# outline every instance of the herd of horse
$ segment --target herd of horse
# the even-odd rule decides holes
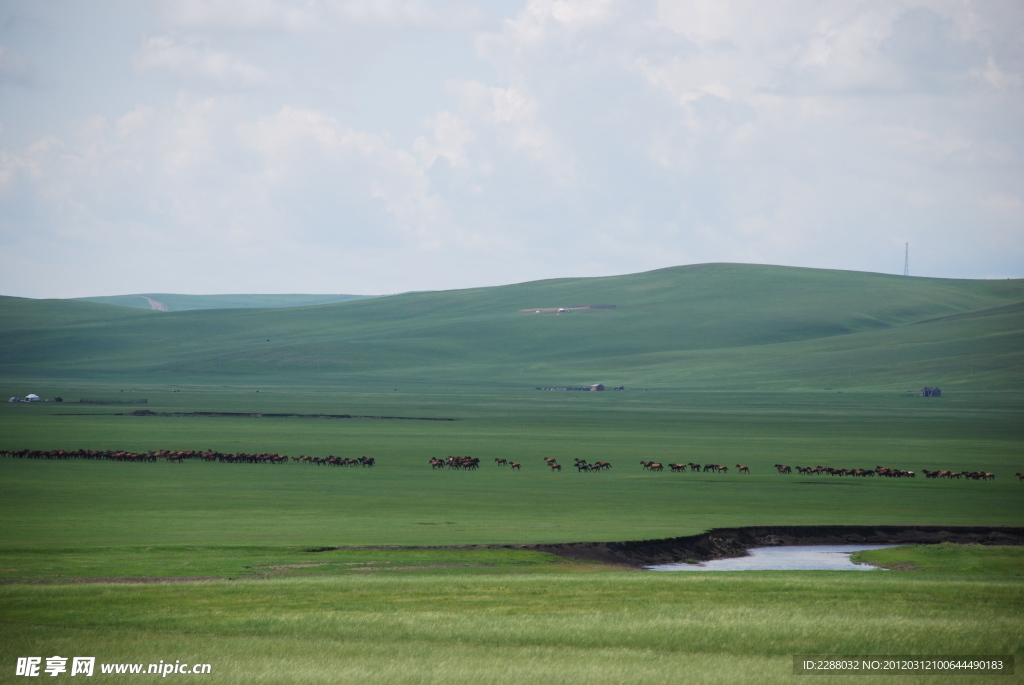
[[[688,468],[692,472],[701,472],[728,473],[730,467],[723,465],[710,463],[703,465],[691,462],[689,463],[669,463],[668,465],[671,471],[679,473],[686,472]],[[653,461],[645,461],[641,460],[640,463],[644,470],[663,472],[665,464]],[[736,468],[739,473],[749,474],[751,469],[747,466],[737,464]]]
[[[201,451],[187,450],[153,450],[143,453],[118,450],[61,450],[0,449],[0,456],[35,459],[62,460],[76,459],[103,460],[138,463],[153,463],[162,460],[172,463],[182,463],[186,460],[200,460],[208,462],[263,464],[285,464],[291,462],[333,466],[354,466],[371,467],[375,465],[375,458],[363,456],[357,459],[332,456],[324,458],[306,456],[290,457],[276,453],[224,453],[212,450]]]
[[[454,470],[477,470],[479,467],[480,459],[476,457],[464,456],[450,456],[444,460],[436,458],[431,458],[429,462],[434,470],[448,468]]]
[[[863,477],[916,478],[916,472],[912,471],[881,466],[877,466],[873,469],[842,469],[822,466],[806,467],[796,466],[798,473],[802,475],[821,475]],[[922,473],[928,478],[939,478],[958,479],[965,478],[973,480],[995,480],[995,474],[987,471],[967,471],[959,472],[944,470],[934,470],[922,469]],[[792,467],[775,463],[775,467],[780,474],[787,474],[792,473]],[[1023,474],[1017,474],[1019,480],[1024,480]]]
[[[118,450],[94,450],[90,449],[62,450],[0,449],[0,456],[19,458],[56,460],[82,459],[142,463],[153,463],[162,460],[172,463],[182,463],[187,460],[226,463],[273,464],[298,463],[316,465],[346,467],[374,467],[376,458],[363,456],[359,458],[330,456],[323,458],[304,455],[290,457],[276,453],[224,453],[212,450],[152,450],[144,453]],[[878,466],[873,469],[851,469],[822,466],[791,466],[775,463],[774,467],[780,475],[792,474],[794,468],[800,475],[905,478],[917,478],[914,471]],[[986,471],[958,471],[921,469],[927,479],[974,480],[993,481],[996,477],[994,473]],[[479,470],[480,458],[467,456],[450,456],[445,459],[433,458],[428,461],[433,469],[466,470]],[[667,463],[672,472],[700,472],[729,473],[728,465],[690,463]],[[588,462],[584,459],[576,458],[573,465],[579,472],[602,472],[612,468],[612,463],[605,461]],[[660,462],[641,460],[643,470],[662,472],[666,465]],[[511,470],[521,470],[522,463],[495,457],[494,462]],[[544,462],[554,472],[560,472],[562,467],[555,458],[545,457]],[[749,466],[737,464],[735,468],[740,475],[751,473]],[[1024,472],[1014,474],[1019,481],[1024,481]]]

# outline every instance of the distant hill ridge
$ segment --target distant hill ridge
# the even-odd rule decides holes
[[[150,293],[148,294],[72,298],[77,300],[135,308],[165,311],[186,311],[206,309],[275,308],[308,306],[344,302],[362,299],[369,299],[378,296],[345,294],[325,295],[303,294],[268,294],[189,295],[183,294]]]
[[[704,264],[613,277],[556,279],[493,287],[405,294],[304,307],[157,312],[82,301],[0,298],[0,375],[61,374],[79,373],[207,380],[217,377],[236,382],[311,379],[392,384],[534,387],[591,385],[709,389],[812,389],[865,387],[906,390],[923,386],[1019,389],[1024,383],[1024,280],[952,280],[760,265]],[[592,302],[603,306],[573,309]]]

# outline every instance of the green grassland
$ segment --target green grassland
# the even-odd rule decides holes
[[[0,586],[4,638],[0,643],[0,663],[8,665],[21,655],[94,655],[99,663],[172,661],[212,664],[212,683],[426,683],[549,683],[792,682],[793,654],[888,655],[1021,654],[1024,641],[1019,549],[996,558],[986,556],[968,572],[958,564],[934,563],[921,573],[886,572],[572,573],[554,563],[547,571],[459,574],[443,569],[385,572],[365,571],[323,577],[138,585],[84,584]],[[886,682],[977,682],[977,675],[887,678]],[[921,559],[917,549],[885,550],[891,559]],[[133,676],[98,676],[102,682],[129,682]]]
[[[248,294],[222,295],[194,295],[155,293],[140,295],[100,296],[76,299],[83,301],[114,305],[148,310],[152,308],[150,299],[163,304],[169,312],[209,309],[271,308],[307,306],[336,303],[369,298],[374,296],[352,295],[327,295],[293,294],[252,295]]]
[[[6,445],[16,448],[195,449],[376,458],[372,469],[323,467],[291,463],[279,466],[199,462],[143,464],[0,459],[0,514],[9,524],[0,531],[3,546],[157,544],[196,545],[489,544],[643,539],[695,534],[714,527],[766,524],[888,524],[1023,525],[1022,488],[1012,475],[1021,469],[1021,397],[1010,393],[937,399],[857,393],[622,393],[477,392],[292,393],[265,391],[147,394],[149,412],[229,411],[449,417],[454,421],[123,415],[136,405],[5,404],[0,407]],[[997,474],[996,482],[780,476],[773,463],[868,468],[881,464],[904,469],[988,470]],[[753,474],[653,473],[641,469],[639,460],[750,465]],[[471,454],[484,460],[477,472],[431,471],[429,458]],[[600,473],[576,473],[573,458],[611,461],[613,469]],[[523,462],[522,472],[512,472],[493,463],[496,457]],[[542,458],[555,457],[566,469],[552,474]]]
[[[865,552],[883,566],[917,571],[684,574],[626,572],[522,550],[384,549],[308,551],[331,546],[437,546],[652,539],[745,525],[883,524],[1024,525],[1024,420],[1024,281],[950,281],[745,265],[701,265],[612,278],[555,280],[484,289],[405,295],[308,307],[158,312],[91,302],[0,298],[0,389],[8,395],[63,396],[65,403],[0,404],[0,448],[185,449],[376,457],[374,468],[162,462],[154,464],[0,458],[0,584],[0,670],[24,654],[93,654],[108,661],[187,659],[215,664],[217,682],[789,682],[794,653],[1024,654],[1020,555],[967,548]],[[996,481],[837,478],[776,474],[772,464],[984,470],[996,473]],[[753,474],[649,473],[641,460],[750,465]],[[467,454],[483,459],[479,472],[431,471],[427,460]],[[60,582],[126,577],[240,579],[144,585]],[[625,384],[625,392],[548,392],[534,387]],[[573,458],[613,462],[610,472],[576,473]],[[596,304],[616,306],[557,314],[538,310]],[[916,396],[923,385],[943,387],[941,399]],[[521,473],[500,468],[495,457],[523,462]],[[561,474],[545,468],[545,456],[564,464]],[[110,404],[78,404],[78,398],[108,399]],[[307,418],[325,413],[367,418]]]

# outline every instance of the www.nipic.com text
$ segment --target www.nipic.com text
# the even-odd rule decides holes
[[[92,676],[96,670],[96,657],[69,657],[54,656],[45,658],[41,657],[18,657],[15,676],[33,677],[42,675],[57,676],[62,674]],[[164,677],[171,675],[211,674],[211,665],[182,663],[179,659],[172,663],[161,661],[157,663],[144,664],[136,663],[99,663],[99,674],[152,674]]]

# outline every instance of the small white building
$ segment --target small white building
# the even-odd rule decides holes
[[[25,402],[36,402],[40,401],[40,397],[36,394],[30,393],[24,399]]]

